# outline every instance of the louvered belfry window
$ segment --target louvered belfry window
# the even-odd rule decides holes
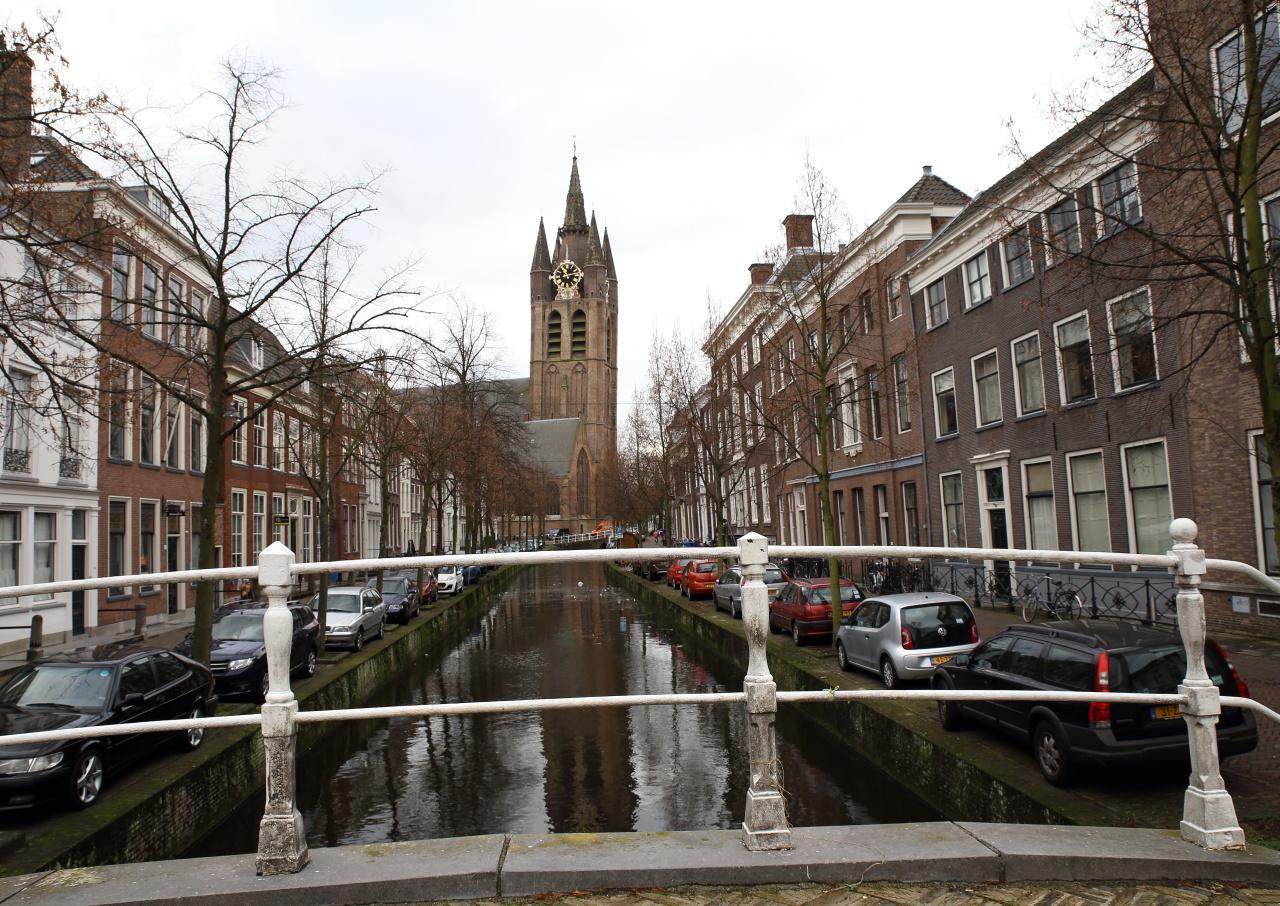
[[[557,312],[553,312],[548,316],[547,331],[547,358],[559,358],[561,354],[561,315]]]
[[[581,310],[576,310],[572,317],[572,358],[578,359],[586,357],[587,347],[587,337],[586,314]]]

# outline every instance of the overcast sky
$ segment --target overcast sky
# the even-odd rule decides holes
[[[831,177],[855,226],[869,223],[919,176],[922,164],[971,195],[1010,169],[1008,120],[1032,147],[1059,131],[1047,112],[1051,92],[1079,86],[1094,65],[1079,31],[1092,12],[1092,0],[990,0],[896,3],[486,3],[474,2],[108,3],[95,0],[57,6],[15,3],[10,25],[39,11],[59,15],[59,30],[75,83],[130,102],[182,100],[214,80],[220,58],[246,53],[279,66],[290,109],[279,119],[267,155],[317,178],[357,173],[369,166],[388,169],[369,241],[371,267],[415,257],[422,285],[456,291],[494,314],[508,374],[526,375],[529,343],[528,271],[540,214],[552,233],[562,218],[574,136],[587,205],[609,229],[620,280],[620,401],[643,380],[645,352],[653,330],[695,329],[709,295],[726,309],[736,300],[761,249],[780,240],[806,154]]]

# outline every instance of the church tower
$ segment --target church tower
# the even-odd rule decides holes
[[[585,446],[569,469],[568,491],[579,515],[604,515],[604,506],[597,499],[598,476],[616,452],[618,282],[607,228],[602,237],[594,212],[588,221],[576,155],[573,159],[562,225],[557,229],[554,250],[549,246],[544,223],[540,219],[530,274],[531,350],[530,356],[529,415],[531,420],[580,418],[585,435]]]

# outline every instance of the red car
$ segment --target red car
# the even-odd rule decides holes
[[[792,579],[769,605],[769,622],[771,631],[790,632],[795,645],[802,645],[805,639],[816,636],[830,637],[832,630],[831,599],[831,579]],[[842,579],[840,593],[843,616],[851,615],[863,597],[861,591],[852,580]]]
[[[683,572],[680,587],[681,593],[690,600],[701,595],[709,595],[713,593],[716,582],[721,573],[721,566],[718,560],[693,560]]]
[[[666,583],[670,588],[680,589],[684,571],[694,561],[689,558],[678,559],[673,560],[668,568],[666,576]]]

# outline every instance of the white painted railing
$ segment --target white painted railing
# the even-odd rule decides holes
[[[2,738],[5,745],[99,738],[116,735],[240,726],[260,726],[266,754],[266,806],[260,829],[257,869],[261,875],[299,871],[308,861],[305,833],[295,799],[295,740],[298,723],[612,707],[705,704],[746,704],[750,778],[743,826],[744,844],[754,850],[791,848],[791,836],[776,768],[775,717],[778,702],[824,702],[889,700],[1098,702],[1178,705],[1188,725],[1192,769],[1181,824],[1182,837],[1210,849],[1240,848],[1245,840],[1218,768],[1216,726],[1222,705],[1248,709],[1280,723],[1280,714],[1251,699],[1221,696],[1204,669],[1205,613],[1199,583],[1208,568],[1242,575],[1267,590],[1280,595],[1280,583],[1245,563],[1207,559],[1195,542],[1197,528],[1190,519],[1171,522],[1172,549],[1164,555],[975,548],[770,546],[759,534],[744,535],[736,546],[575,550],[387,558],[300,564],[279,541],[263,551],[257,567],[136,575],[0,588],[0,598],[69,590],[192,581],[255,578],[270,602],[264,621],[270,687],[260,713],[13,734]],[[743,619],[749,646],[743,692],[611,696],[429,704],[300,712],[288,680],[293,620],[286,605],[296,577],[326,572],[396,570],[422,567],[666,560],[684,557],[737,559],[743,572]],[[1172,570],[1176,586],[1179,629],[1187,655],[1187,673],[1176,694],[1035,691],[1031,692],[928,689],[777,691],[767,663],[768,593],[762,577],[770,556],[955,558],[1027,562],[1048,561]]]

